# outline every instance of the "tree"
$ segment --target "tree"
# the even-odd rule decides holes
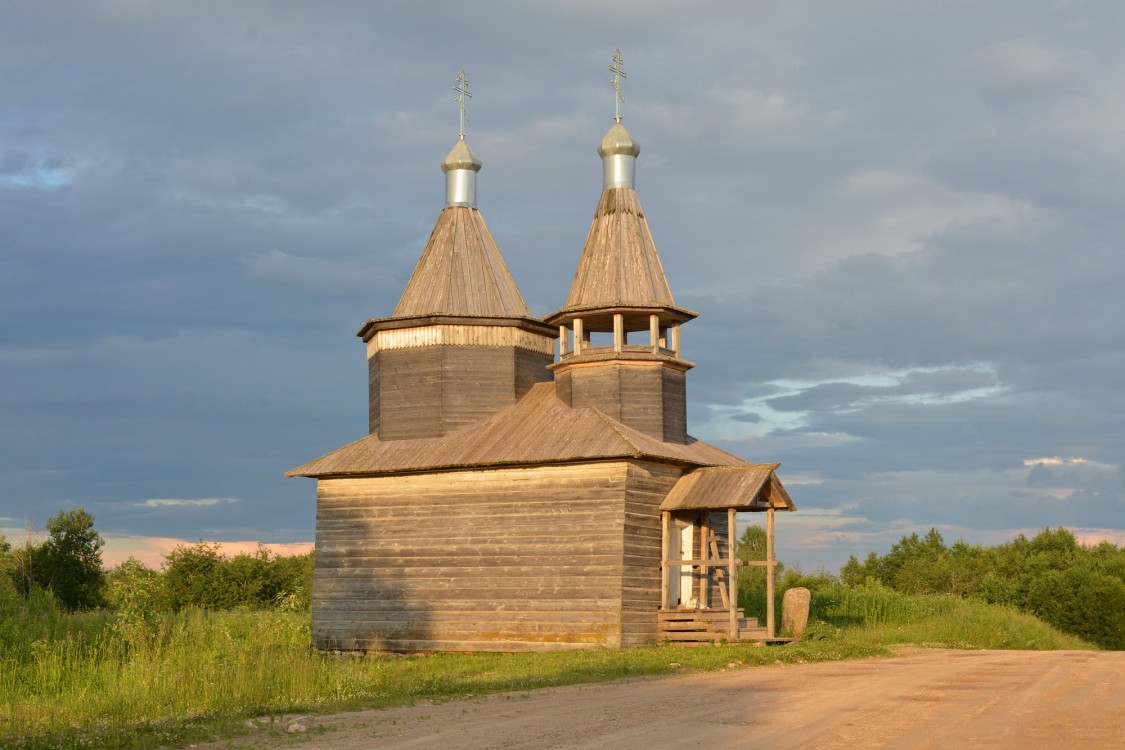
[[[192,546],[178,546],[165,556],[162,579],[164,596],[167,606],[173,610],[191,607],[221,610],[237,607],[259,608],[308,609],[311,595],[312,553],[288,559],[273,555],[261,544],[254,553],[241,553],[231,557],[222,556],[220,544],[201,542]]]
[[[67,511],[61,511],[46,522],[48,539],[32,551],[34,579],[39,585],[52,591],[61,604],[71,610],[91,608],[102,605],[105,581],[100,551],[105,542],[94,528],[94,516],[80,507]]]
[[[161,582],[160,573],[146,567],[142,562],[131,556],[107,574],[107,592],[108,603],[114,608],[127,614],[147,614],[160,608]]]
[[[960,541],[947,548],[939,532],[933,529],[922,538],[917,533],[902,537],[884,557],[871,553],[863,564],[853,556],[841,570],[841,578],[848,586],[874,580],[894,590],[912,594],[949,593],[1017,607],[1061,629],[1106,648],[1125,649],[1125,549],[1106,541],[1090,548],[1079,543],[1071,530],[1044,528],[1032,540],[1021,534],[1007,544],[985,548]]]
[[[187,607],[197,607],[215,609],[228,609],[236,604],[226,581],[225,559],[221,555],[221,544],[215,543],[211,544],[202,541],[192,546],[178,545],[165,556],[163,580],[166,599],[169,607],[174,611]]]
[[[901,538],[883,558],[879,566],[879,578],[885,584],[898,591],[915,594],[949,593],[952,588],[950,553],[940,533],[932,527],[923,538],[916,533]]]
[[[0,534],[0,607],[17,599],[17,563],[10,544],[4,536]]]

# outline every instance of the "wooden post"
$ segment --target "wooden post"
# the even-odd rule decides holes
[[[680,335],[679,326],[676,325],[671,327],[671,348],[675,356],[679,358],[680,350]]]
[[[559,325],[559,344],[560,358],[568,353],[568,337],[569,331],[565,325]]]
[[[653,354],[659,353],[659,348],[660,344],[659,339],[659,316],[653,313],[650,317],[650,343]]]
[[[574,354],[579,356],[582,352],[584,331],[583,330],[583,320],[580,318],[575,318],[573,322],[574,338]]]
[[[700,521],[700,552],[698,559],[703,562],[707,561],[709,555],[710,537],[710,510],[701,510]],[[710,567],[702,564],[699,569],[700,573],[700,584],[699,601],[702,608],[709,608],[710,604],[709,594],[711,573]]]
[[[730,602],[729,626],[730,630],[730,642],[735,643],[739,642],[738,619],[738,593],[736,559],[736,512],[735,508],[728,508],[728,567],[727,574],[728,598]]]
[[[774,593],[775,587],[774,532],[774,510],[771,506],[767,511],[767,538],[766,542],[767,550],[766,570],[767,574],[767,634],[772,640],[776,635]]]
[[[615,313],[613,321],[614,327],[613,338],[614,336],[614,348],[615,352],[621,352],[624,341],[624,335],[623,314],[619,313]]]
[[[666,562],[670,559],[669,555],[670,531],[670,511],[662,511],[661,516],[662,520],[661,571],[661,597],[659,609],[665,609],[668,605],[668,586],[669,568]]]

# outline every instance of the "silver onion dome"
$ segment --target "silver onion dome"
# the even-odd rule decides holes
[[[618,188],[635,188],[636,159],[640,151],[640,146],[625,127],[617,121],[607,132],[599,144],[598,152],[603,160],[603,189]]]
[[[442,162],[441,167],[446,176],[446,206],[476,206],[476,173],[480,170],[482,163],[463,138],[457,142]]]

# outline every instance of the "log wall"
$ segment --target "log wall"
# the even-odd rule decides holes
[[[657,507],[679,475],[679,470],[641,462],[610,462],[362,478],[322,479],[318,482],[317,532],[313,600],[313,636],[316,647],[327,650],[476,650],[507,651],[629,646],[654,642],[660,590],[660,519]]]
[[[438,437],[448,434],[466,425],[486,418],[514,404],[533,384],[551,379],[547,366],[553,361],[551,355],[520,348],[496,346],[442,346],[377,350],[369,357],[369,424],[371,432],[386,440]]]
[[[556,387],[559,398],[574,408],[593,406],[626,425],[666,442],[682,444],[687,443],[686,422],[686,379],[684,371],[656,361],[629,362],[610,361],[578,364],[571,367],[557,367],[555,371]]]
[[[657,620],[655,614],[661,607],[661,586],[662,526],[659,505],[683,473],[678,468],[642,462],[630,462],[625,497],[624,556],[626,575],[622,582],[622,647],[629,647],[655,643],[657,636]]]

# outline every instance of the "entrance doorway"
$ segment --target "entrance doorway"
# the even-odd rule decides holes
[[[693,596],[693,569],[691,565],[668,566],[668,607],[687,606]],[[685,561],[694,559],[694,524],[676,519],[673,540],[672,558]]]

